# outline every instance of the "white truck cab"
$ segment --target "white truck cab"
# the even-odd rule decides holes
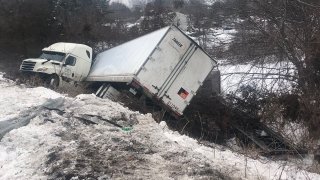
[[[66,81],[83,81],[87,76],[89,72],[91,67],[92,57],[92,48],[86,45],[80,44],[60,42],[52,45],[43,49],[40,58],[24,59],[20,67],[20,71],[24,72],[28,72],[37,73],[54,78],[59,81],[60,78]]]

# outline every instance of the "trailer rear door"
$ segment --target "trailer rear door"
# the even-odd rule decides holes
[[[179,73],[165,91],[165,94],[161,97],[163,102],[163,103],[167,105],[179,115],[182,115],[184,110],[190,102],[192,98],[196,93],[199,88],[202,84],[215,65],[215,62],[206,54],[202,50],[198,48],[194,52],[190,59],[186,60],[186,63]]]
[[[175,70],[180,61],[182,61],[191,48],[192,44],[190,40],[176,28],[171,28],[164,37],[160,43],[155,49],[146,62],[138,72],[136,76],[138,81],[152,94],[158,94],[163,85]]]

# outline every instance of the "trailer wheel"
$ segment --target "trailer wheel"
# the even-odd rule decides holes
[[[59,85],[59,77],[56,75],[51,75],[48,80],[48,84],[49,88],[54,89],[58,87]]]

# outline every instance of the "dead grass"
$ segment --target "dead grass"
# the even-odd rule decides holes
[[[313,166],[311,166],[306,170],[313,173],[315,173],[320,174],[320,163],[315,161],[314,161],[312,165]]]

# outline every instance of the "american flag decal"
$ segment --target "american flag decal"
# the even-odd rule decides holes
[[[180,89],[178,92],[178,94],[181,98],[186,99],[189,94],[185,89],[181,88]]]

